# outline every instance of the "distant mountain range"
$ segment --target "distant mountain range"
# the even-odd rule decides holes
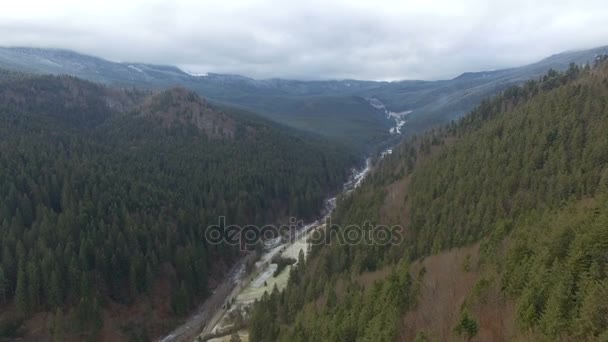
[[[0,48],[0,68],[46,74],[67,74],[94,81],[127,87],[162,88],[178,85],[194,90],[213,102],[227,104],[256,112],[273,120],[301,129],[311,131],[340,140],[358,148],[367,148],[387,140],[390,135],[389,130],[395,126],[394,116],[389,113],[411,111],[401,132],[416,132],[461,116],[471,109],[483,99],[512,85],[540,77],[549,69],[563,70],[571,63],[581,64],[591,62],[599,55],[608,53],[608,46],[593,49],[560,53],[526,66],[492,71],[465,73],[451,80],[425,81],[414,80],[391,82],[348,80],[304,81],[280,79],[257,80],[237,75],[213,74],[198,75],[189,73],[173,66],[113,62],[67,50],[30,48]],[[378,107],[378,103],[384,104],[384,108]]]

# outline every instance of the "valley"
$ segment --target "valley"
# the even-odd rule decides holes
[[[505,69],[463,73],[451,79],[380,81],[313,79],[253,78],[231,74],[186,72],[176,66],[112,61],[63,49],[0,46],[0,340],[81,341],[337,341],[482,341],[491,340],[554,341],[605,341],[608,337],[608,239],[608,46],[559,53],[533,63]],[[230,228],[272,225],[282,229],[251,244],[243,231]],[[386,232],[391,241],[363,240],[344,244],[352,232],[363,238]],[[320,234],[328,240],[310,242]]]
[[[275,289],[282,291],[287,285],[292,268],[297,267],[302,255],[304,261],[310,248],[308,238],[318,229],[324,230],[326,221],[335,210],[336,196],[326,200],[324,210],[325,214],[314,221],[300,227],[290,235],[265,242],[261,255],[257,256],[250,254],[238,262],[225,280],[199,310],[180,327],[159,341],[161,342],[178,341],[221,341],[223,337],[229,338],[236,330],[246,338],[245,325],[238,326],[247,320],[253,303]],[[360,170],[353,169],[348,181],[343,185],[341,195],[348,195],[358,187],[371,170],[370,157]],[[277,266],[275,262],[276,257],[287,259],[291,259],[296,262],[285,267],[280,273],[276,274]],[[246,272],[246,263],[255,261],[251,271]],[[208,306],[210,301],[216,303],[213,307]],[[238,323],[233,322],[238,314]],[[194,337],[193,332],[197,333],[199,337]],[[224,289],[231,288],[229,292]]]

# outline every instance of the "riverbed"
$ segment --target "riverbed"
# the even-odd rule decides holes
[[[265,292],[271,292],[276,285],[279,291],[286,287],[292,267],[297,267],[297,263],[286,267],[275,277],[274,275],[277,265],[271,262],[275,256],[297,260],[301,250],[306,258],[309,249],[308,236],[317,229],[323,229],[327,217],[331,215],[336,205],[336,196],[326,200],[325,207],[326,214],[319,219],[302,227],[296,236],[295,240],[276,245],[264,251],[256,265],[256,269],[252,275],[243,276],[232,295],[227,298],[225,303],[220,311],[216,313],[214,318],[207,323],[200,336],[202,340],[206,340],[211,336],[218,336],[210,341],[222,341],[222,338],[227,338],[235,330],[234,317],[239,316],[246,316],[252,304],[263,296]],[[359,169],[353,169],[350,177],[344,185],[342,193],[347,194],[356,189],[371,170],[371,158],[367,158],[363,167]],[[246,338],[247,332],[241,330],[239,334]],[[227,335],[221,336],[224,332]],[[387,155],[383,152],[382,156]]]

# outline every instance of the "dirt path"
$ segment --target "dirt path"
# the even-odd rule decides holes
[[[246,263],[253,255],[249,255],[244,257],[235,264],[223,282],[215,289],[213,293],[197,310],[196,314],[190,316],[186,322],[175,329],[165,337],[159,339],[160,342],[174,342],[191,341],[195,339],[203,328],[208,325],[208,323],[215,314],[222,311],[221,308],[226,302],[235,288],[239,285],[238,274],[244,267]]]
[[[271,262],[271,257],[266,258],[262,264],[257,266],[252,273],[247,275],[239,274],[246,264],[249,259],[255,257],[254,253],[249,255],[241,259],[233,268],[222,284],[216,288],[214,292],[199,308],[196,314],[192,316],[182,325],[174,330],[164,338],[159,339],[160,342],[180,342],[185,341],[190,342],[194,340],[201,334],[209,334],[227,311],[230,301],[234,298],[254,279],[264,270],[268,267]],[[371,168],[370,158],[367,158],[364,169],[357,171],[354,170],[352,177],[344,184],[343,193],[349,193],[355,188],[359,186],[361,182],[369,172]],[[325,222],[325,218],[330,215],[335,207],[335,197],[326,201],[326,209],[327,213],[319,220],[307,225],[303,230],[303,234],[298,237],[298,239],[305,238],[308,231],[313,229],[321,223]],[[290,247],[296,240],[291,240],[284,244],[281,252]]]

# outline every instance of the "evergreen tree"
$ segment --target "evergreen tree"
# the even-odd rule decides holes
[[[477,335],[479,328],[478,323],[470,316],[469,312],[465,309],[462,313],[459,321],[454,330],[457,334],[462,335],[468,340],[470,340]]]
[[[7,280],[6,275],[2,266],[0,264],[0,299],[4,305],[4,303],[6,303],[7,296],[9,289],[8,278]]]
[[[23,315],[28,311],[29,307],[27,290],[27,286],[26,273],[22,262],[18,270],[16,287],[15,294],[15,300],[17,309],[19,313]]]

